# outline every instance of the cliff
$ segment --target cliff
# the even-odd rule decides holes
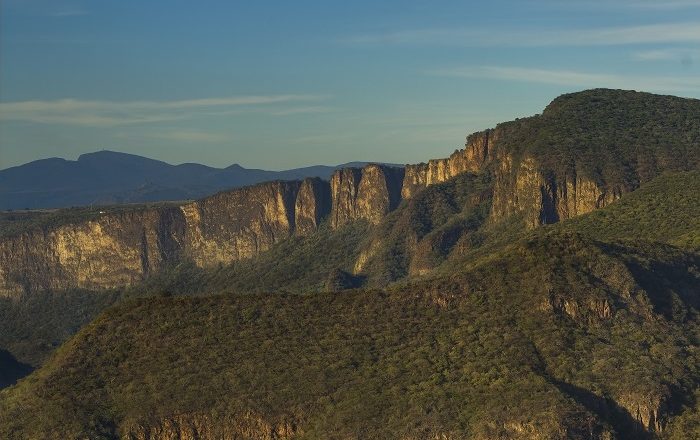
[[[165,263],[179,258],[185,225],[182,212],[176,208],[165,208],[107,214],[93,220],[62,225],[51,229],[32,229],[17,235],[0,240],[0,296],[31,289],[61,289],[73,287],[96,288],[108,288],[132,283],[157,270]]]
[[[401,199],[401,187],[404,176],[404,169],[371,164],[362,169],[350,168],[336,171],[331,178],[330,184],[332,200],[331,219],[331,225],[335,228],[356,220],[364,219],[373,224],[377,224],[391,211],[397,207]]]
[[[489,222],[494,223],[514,215],[521,215],[529,228],[575,217],[606,206],[663,172],[700,169],[700,101],[625,91],[593,90],[556,98],[541,115],[504,123],[494,128],[469,135],[464,148],[445,158],[399,168],[373,164],[360,168],[347,168],[335,171],[328,182],[317,178],[301,181],[271,182],[225,192],[176,207],[110,212],[97,218],[43,229],[32,229],[0,238],[0,295],[12,295],[24,289],[54,289],[70,287],[104,288],[128,284],[142,279],[167,264],[189,258],[201,267],[253,257],[288,237],[311,235],[326,218],[334,230],[360,219],[377,226],[390,212],[428,186],[448,181],[467,171],[485,176],[491,182]]]
[[[300,186],[299,182],[273,182],[221,193],[205,199],[184,205],[180,208],[185,220],[185,229],[183,247],[185,256],[191,258],[198,266],[204,266],[247,258],[268,249],[275,243],[291,236],[295,229],[295,205]]]
[[[306,196],[306,191],[299,191],[309,185],[298,182],[271,182],[222,193],[177,207],[145,208],[140,210],[105,212],[95,219],[73,222],[49,228],[35,228],[0,240],[0,295],[12,295],[23,290],[81,288],[108,288],[131,284],[141,280],[166,265],[188,259],[200,266],[207,266],[247,258],[270,248],[273,244],[291,236],[295,230],[295,204],[305,202],[297,200],[297,195]],[[311,219],[305,217],[302,210],[299,218],[305,226]]]

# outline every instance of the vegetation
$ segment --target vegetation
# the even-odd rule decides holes
[[[65,290],[58,292],[36,292],[16,298],[0,298],[0,346],[7,350],[21,362],[38,367],[52,351],[82,327],[96,317],[99,313],[117,300],[120,292],[114,291],[95,292],[84,290]]]
[[[534,156],[543,169],[550,170],[556,177],[584,175],[610,187],[618,186],[628,189],[633,189],[657,176],[662,171],[676,172],[698,169],[700,165],[700,100],[620,90],[596,89],[559,96],[546,108],[542,115],[499,124],[499,144],[517,157]]]
[[[605,240],[642,240],[668,243],[690,249],[700,250],[700,171],[665,174],[651,181],[623,198],[606,209],[598,210],[583,216],[561,223],[555,227],[563,230],[576,231]]]
[[[700,225],[700,106],[696,101],[626,92],[596,90],[558,98],[539,116],[500,125],[505,143],[520,156],[537,155],[556,177],[578,170],[609,184],[638,188],[604,209],[529,232],[520,216],[490,219],[492,174],[466,174],[419,192],[374,227],[362,221],[334,230],[324,223],[315,234],[283,241],[258,257],[204,270],[187,261],[167,268],[138,285],[108,292],[68,291],[0,301],[0,341],[19,361],[39,365],[53,347],[77,331],[34,373],[0,393],[0,438],[115,438],[180,417],[190,421],[176,426],[209,426],[214,430],[239,429],[242,437],[263,437],[262,430],[297,439],[332,438],[408,438],[696,439],[700,422]],[[0,356],[0,368],[17,360]]]
[[[609,432],[623,439],[644,435],[632,409],[621,401],[666,402],[693,389],[700,364],[697,354],[697,309],[686,293],[700,284],[698,256],[663,246],[651,259],[640,249],[604,245],[571,234],[554,231],[513,246],[463,272],[448,277],[411,283],[386,290],[362,290],[310,295],[269,294],[133,299],[107,311],[59,349],[42,369],[1,395],[0,435],[4,438],[84,436],[109,439],[133,426],[177,414],[240,414],[251,411],[266,420],[292,418],[303,432],[298,438],[319,438],[428,436],[439,433],[472,438],[514,435],[513,426],[535,430],[546,438],[590,438],[589,434]],[[630,262],[637,262],[637,269],[626,269]],[[646,288],[664,284],[665,290]]]

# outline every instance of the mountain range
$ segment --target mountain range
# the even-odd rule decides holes
[[[556,97],[539,115],[503,123],[466,137],[465,147],[449,157],[403,167],[375,164],[337,169],[327,178],[263,182],[190,201],[0,213],[0,367],[6,388],[0,391],[0,438],[179,439],[588,439],[700,439],[700,100],[620,90],[596,89]]]
[[[333,166],[319,165],[280,171],[272,171],[245,168],[237,164],[224,168],[216,168],[194,163],[176,165],[131,154],[104,150],[81,155],[75,161],[58,158],[42,159],[18,166],[0,170],[0,210],[37,209],[163,201],[168,200],[185,200],[203,197],[219,191],[274,180],[292,180],[313,177],[328,179],[335,169],[356,166],[364,166],[367,162],[355,162]]]

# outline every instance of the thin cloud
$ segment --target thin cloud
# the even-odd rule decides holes
[[[216,143],[230,140],[230,137],[221,134],[205,132],[195,131],[176,130],[153,134],[148,137],[174,141],[179,142],[185,142],[189,143],[193,142],[212,143]]]
[[[643,90],[648,91],[675,92],[700,92],[700,77],[672,77],[650,76],[635,76],[584,72],[568,70],[554,70],[501,66],[470,66],[455,68],[434,70],[428,73],[433,75],[470,78],[489,79],[537,83],[584,88],[595,88],[599,87]]]
[[[319,106],[309,106],[305,107],[296,107],[278,110],[271,111],[270,114],[277,116],[283,116],[299,114],[320,113],[327,113],[333,111],[333,109],[329,107]]]
[[[70,99],[50,101],[24,101],[0,103],[0,120],[9,121],[19,121],[39,123],[96,126],[110,126],[178,120],[219,112],[234,112],[257,111],[262,106],[269,106],[275,104],[320,101],[329,97],[320,95],[290,95],[254,96],[243,96],[170,101],[93,101]]]
[[[659,49],[634,52],[632,55],[632,59],[639,61],[673,61],[690,62],[694,59],[700,58],[700,50],[687,49],[681,48],[666,48],[664,49]]]
[[[443,45],[476,47],[487,46],[536,47],[571,46],[602,46],[669,43],[700,43],[700,22],[686,22],[684,23],[666,23],[636,26],[577,29],[533,29],[505,30],[462,28],[438,29],[423,29],[373,34],[358,35],[347,38],[341,42],[354,45]]]

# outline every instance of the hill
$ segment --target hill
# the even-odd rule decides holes
[[[103,150],[82,155],[75,161],[53,158],[34,161],[23,165],[0,170],[0,210],[20,210],[152,202],[172,200],[186,200],[203,197],[219,191],[274,180],[295,180],[310,177],[329,178],[334,170],[351,166],[364,166],[366,162],[355,162],[334,166],[319,165],[281,171],[269,171],[257,169],[247,169],[236,164],[220,169],[193,163],[176,165],[131,154]]]
[[[300,295],[267,294],[131,300],[108,310],[58,350],[41,370],[1,394],[0,431],[4,438],[166,438],[168,434],[210,437],[224,433],[262,439],[274,433],[280,438],[423,438],[444,435],[454,438],[640,438],[657,435],[679,413],[697,385],[697,316],[700,257],[655,243],[653,255],[643,248],[605,244],[566,233],[552,232],[523,240],[452,276],[376,290],[357,290],[331,294]]]
[[[14,228],[0,240],[0,261],[22,261],[4,278],[23,287],[0,301],[0,344],[21,361],[43,366],[17,384],[0,392],[0,438],[194,438],[303,439],[307,438],[562,439],[686,439],[698,436],[700,267],[700,142],[700,107],[696,101],[624,91],[595,90],[556,98],[541,115],[506,123],[469,137],[464,149],[447,158],[397,169],[377,165],[335,171],[329,181],[270,182],[185,204],[115,207],[105,212],[64,211],[5,221]],[[7,258],[18,249],[25,250],[21,260]],[[94,284],[90,290],[75,284],[83,280]],[[75,240],[75,255],[65,239]]]

